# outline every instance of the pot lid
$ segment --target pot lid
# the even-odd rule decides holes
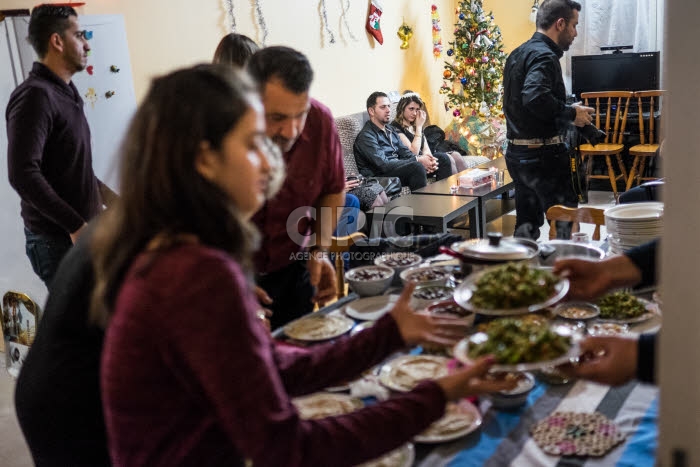
[[[537,244],[529,245],[527,239],[520,239],[512,237],[508,238],[503,238],[501,233],[495,232],[487,233],[488,239],[474,239],[454,244],[452,249],[467,257],[483,260],[502,261],[521,260],[533,258],[537,253]]]

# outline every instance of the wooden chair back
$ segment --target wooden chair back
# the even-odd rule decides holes
[[[600,129],[606,132],[606,137],[604,143],[617,144],[622,144],[625,129],[628,115],[629,105],[634,93],[627,91],[606,91],[604,92],[594,92],[582,93],[580,97],[584,100],[584,105],[595,108],[595,126]],[[601,102],[606,103],[605,121],[603,126],[601,126]],[[593,105],[590,101],[594,101]]]
[[[346,295],[345,288],[345,277],[343,253],[348,252],[353,245],[363,240],[367,240],[367,236],[360,232],[354,232],[348,236],[336,237],[332,237],[332,242],[328,250],[331,252],[336,254],[335,259],[336,278],[337,288],[337,294],[339,298]]]
[[[637,101],[639,115],[638,122],[639,126],[640,144],[654,144],[658,142],[658,138],[655,138],[655,112],[660,109],[661,97],[667,92],[663,90],[650,90],[648,91],[640,91],[633,93]],[[647,108],[649,112],[648,123],[645,129],[644,115]],[[643,105],[648,103],[648,107]]]
[[[605,224],[604,209],[590,207],[572,208],[560,205],[556,205],[551,207],[547,210],[546,217],[550,224],[550,229],[549,238],[552,239],[556,237],[556,221],[574,222],[574,226],[571,232],[578,232],[580,228],[580,223],[595,224],[595,229],[592,238],[594,240],[600,240],[600,227]]]

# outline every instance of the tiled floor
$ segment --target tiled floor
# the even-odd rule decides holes
[[[15,380],[9,375],[5,369],[5,354],[0,352],[0,466],[5,467],[29,467],[33,465],[28,449],[20,430],[15,413],[13,399],[15,384]]]
[[[33,465],[31,458],[21,432],[14,412],[13,395],[15,384],[14,380],[5,370],[5,354],[0,352],[0,467],[29,467]],[[589,192],[589,206],[605,208],[614,205],[614,199],[611,192]],[[548,238],[548,225],[543,225],[541,235],[542,240]],[[581,230],[592,234],[593,226],[583,225]],[[604,226],[600,238],[605,238]],[[514,217],[515,212],[511,212],[507,217]],[[507,219],[503,222],[515,224]]]

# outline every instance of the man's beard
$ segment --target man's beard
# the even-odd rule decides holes
[[[272,140],[279,148],[283,153],[288,152],[294,144],[295,140],[291,140],[280,135],[276,135],[271,138]]]

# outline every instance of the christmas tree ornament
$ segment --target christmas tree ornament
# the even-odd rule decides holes
[[[371,34],[380,45],[383,44],[383,35],[381,30],[380,21],[381,16],[383,12],[382,4],[378,0],[371,0],[369,12],[366,25],[366,29],[369,34]]]
[[[457,109],[453,111],[453,116],[456,117],[460,117],[461,115],[461,111],[458,109]]]
[[[447,52],[446,52],[448,56],[453,56],[454,52],[454,50],[452,49],[448,49]]]
[[[397,35],[401,41],[400,49],[404,50],[409,47],[409,41],[413,35],[413,31],[411,27],[404,22],[399,28],[397,32]]]
[[[255,10],[257,20],[260,31],[262,31],[262,38],[260,42],[263,47],[266,46],[267,36],[268,38],[269,33],[262,10],[260,0],[254,0]]]
[[[328,36],[330,37],[329,42],[334,45],[335,42],[335,37],[329,25],[326,4],[326,0],[321,0],[321,21]]]
[[[228,23],[228,28],[231,33],[236,33],[236,17],[235,19],[233,0],[223,0],[223,5],[226,12]]]
[[[462,20],[463,20],[467,17],[462,13],[459,14],[459,19]]]
[[[441,32],[440,21],[437,5],[433,4],[431,7],[432,38],[433,42],[433,53],[434,57],[438,58],[441,54],[443,49],[442,39],[440,33]]]
[[[353,34],[350,28],[347,18],[347,12],[350,7],[350,0],[345,0],[342,4],[342,11],[341,18],[347,32],[352,41],[357,42],[358,40]]]
[[[452,76],[452,72],[449,70],[445,70],[443,73],[443,77],[446,79],[448,79]]]
[[[465,78],[461,78],[460,82],[461,82],[462,85],[466,85],[467,83],[467,79]]]

